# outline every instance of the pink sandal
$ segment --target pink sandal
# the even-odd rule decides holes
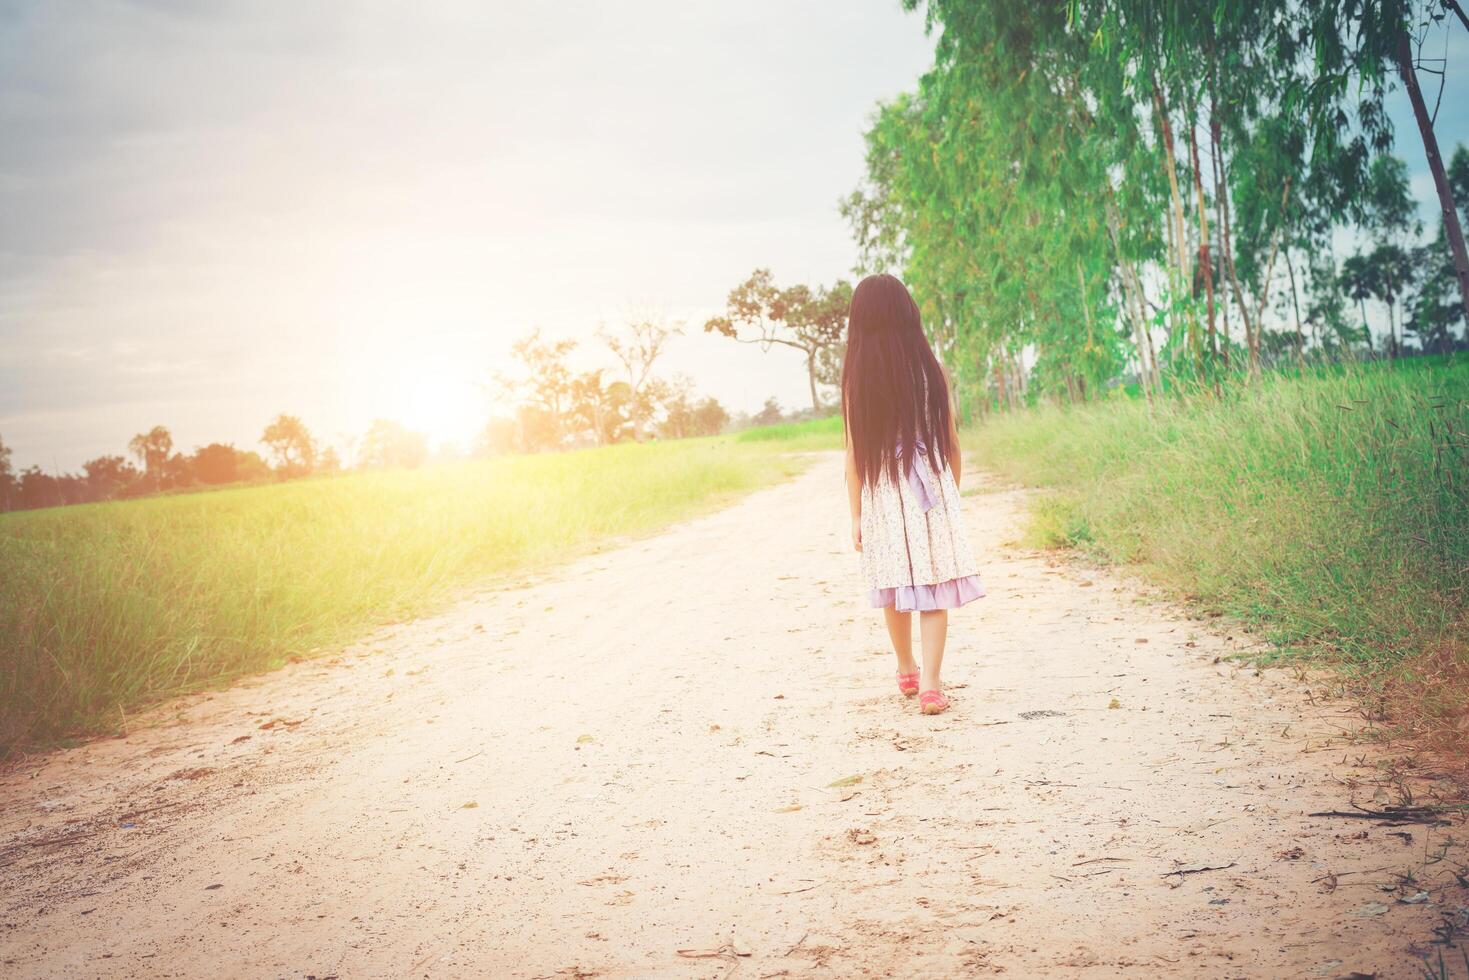
[[[919,680],[920,672],[916,671],[906,674],[899,671],[896,675],[897,683],[900,691],[904,696],[909,697],[915,696],[919,691]]]
[[[949,698],[938,690],[929,690],[921,693],[919,700],[921,713],[925,715],[934,715],[942,713],[948,709],[951,703]]]

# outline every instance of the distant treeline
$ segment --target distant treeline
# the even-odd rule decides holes
[[[682,376],[667,380],[652,373],[669,340],[682,333],[682,325],[647,316],[630,320],[619,333],[600,328],[596,334],[615,360],[616,368],[600,367],[576,373],[568,363],[578,343],[571,339],[549,340],[534,330],[512,345],[513,371],[496,375],[495,383],[505,401],[515,406],[512,416],[493,418],[481,433],[475,449],[481,455],[536,452],[658,437],[671,438],[719,434],[731,420],[727,410],[713,397],[697,398],[692,381]]]
[[[333,473],[345,468],[335,448],[322,447],[298,417],[281,414],[265,428],[261,440],[272,459],[227,443],[214,442],[187,453],[176,451],[171,431],[160,424],[128,441],[128,456],[107,454],[85,462],[80,473],[46,473],[36,465],[16,472],[11,464],[12,451],[0,440],[0,511],[30,509],[138,497],[163,492]],[[427,457],[427,438],[388,420],[375,420],[362,440],[358,466],[417,466]]]
[[[784,412],[772,396],[758,413],[732,415],[714,397],[698,397],[687,377],[661,378],[652,371],[669,338],[678,334],[682,327],[646,317],[629,323],[620,334],[600,330],[597,335],[618,362],[618,369],[598,368],[577,373],[567,365],[576,341],[547,341],[534,331],[513,345],[514,371],[496,376],[494,385],[513,408],[510,417],[491,417],[468,452],[477,457],[552,451],[621,442],[714,435],[727,430],[810,418],[815,411]],[[78,473],[46,473],[38,465],[15,471],[11,450],[0,438],[0,512],[132,498],[159,493],[333,474],[349,469],[416,468],[431,457],[428,436],[390,420],[376,419],[350,452],[323,444],[299,417],[282,413],[263,429],[260,441],[266,455],[217,441],[185,453],[176,449],[171,431],[161,424],[130,439],[125,454],[105,454],[84,463]],[[442,456],[459,456],[459,450],[439,448]]]

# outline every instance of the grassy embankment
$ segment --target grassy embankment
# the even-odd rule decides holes
[[[735,438],[742,443],[778,444],[781,449],[788,451],[810,451],[842,448],[843,423],[839,414],[827,417],[753,428],[742,431]]]
[[[740,436],[612,447],[553,455],[527,456],[93,505],[0,515],[0,759],[12,748],[55,744],[72,736],[120,729],[131,711],[173,694],[214,686],[313,652],[337,648],[375,626],[431,611],[498,574],[582,552],[616,535],[645,533],[790,474],[803,465],[787,450],[816,447],[822,436],[768,437],[751,432]]]
[[[1042,407],[1010,416],[993,417],[964,436],[978,464],[1020,481],[1057,490],[1037,500],[1030,533],[1035,543],[1074,546],[1106,560],[1139,565],[1148,577],[1207,606],[1259,626],[1282,656],[1312,657],[1344,667],[1364,691],[1387,696],[1396,717],[1427,732],[1469,741],[1469,365],[1408,363],[1270,376],[1254,386],[1237,383],[1220,397],[1167,398],[1154,405],[1126,397],[1077,408]]]

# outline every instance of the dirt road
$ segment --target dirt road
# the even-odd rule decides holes
[[[946,674],[957,704],[949,714],[927,719],[897,694],[879,615],[861,605],[855,558],[848,549],[838,461],[824,457],[807,474],[715,514],[471,599],[444,615],[383,631],[339,660],[306,662],[215,695],[178,703],[126,739],[101,741],[37,760],[0,778],[0,971],[9,976],[337,976],[672,977],[877,976],[1412,976],[1445,919],[1467,919],[1462,828],[1308,814],[1398,802],[1398,788],[1380,788],[1385,751],[1357,738],[1358,715],[1281,671],[1253,672],[1215,661],[1236,645],[1119,579],[1017,547],[1023,493],[981,486],[965,500],[990,597],[954,615]]]

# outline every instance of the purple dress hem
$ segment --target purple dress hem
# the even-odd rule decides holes
[[[870,604],[876,608],[893,605],[897,612],[932,611],[956,608],[985,595],[984,588],[977,575],[970,575],[935,584],[870,589],[869,594]]]

